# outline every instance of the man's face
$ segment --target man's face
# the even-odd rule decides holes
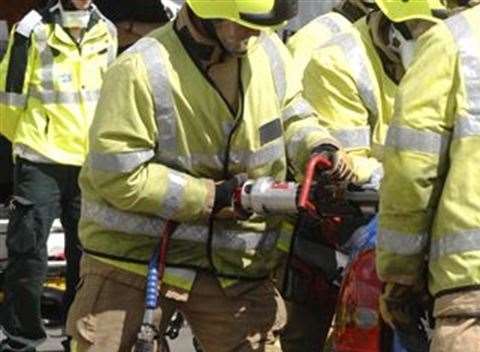
[[[90,6],[92,2],[92,0],[71,0],[71,2],[73,5],[74,9],[79,10],[87,10]]]
[[[221,20],[214,23],[217,36],[220,41],[229,54],[236,56],[242,56],[247,53],[248,45],[249,40],[253,37],[256,37],[260,35],[260,31],[249,28],[228,20]]]

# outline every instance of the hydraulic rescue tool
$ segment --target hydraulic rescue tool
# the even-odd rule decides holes
[[[276,181],[270,177],[262,177],[258,179],[245,181],[234,193],[231,206],[242,216],[249,216],[253,214],[265,216],[272,215],[298,215],[297,226],[302,226],[304,218],[309,217],[321,218],[343,214],[348,214],[352,212],[352,201],[358,207],[372,208],[372,213],[376,210],[376,192],[357,190],[349,190],[343,185],[330,182],[325,175],[318,178],[319,170],[327,171],[331,166],[330,161],[320,154],[310,160],[306,168],[304,179],[302,183]],[[166,263],[166,256],[170,237],[178,224],[169,220],[162,234],[160,243],[150,262],[147,277],[145,310],[144,317],[133,352],[153,352],[160,337],[153,320],[153,312],[158,306],[159,290]]]

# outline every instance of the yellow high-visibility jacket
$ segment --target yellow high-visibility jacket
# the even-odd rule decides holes
[[[290,228],[283,230],[281,216],[256,217],[244,221],[222,220],[209,221],[214,195],[214,182],[242,173],[247,173],[250,179],[268,175],[282,181],[286,178],[287,160],[298,170],[303,170],[313,148],[322,143],[337,144],[320,125],[310,106],[302,99],[300,82],[295,74],[288,51],[276,35],[263,33],[256,44],[240,59],[242,88],[238,113],[233,113],[221,96],[191,59],[171,22],[137,42],[108,70],[90,133],[90,153],[80,178],[83,197],[80,236],[86,252],[101,257],[129,262],[147,262],[158,244],[160,234],[168,218],[180,223],[171,238],[164,281],[187,291],[191,289],[198,269],[210,271],[218,276],[224,288],[243,278],[254,279],[267,277],[278,264],[280,243],[289,242]]]
[[[377,251],[377,270],[382,280],[407,284],[415,284],[426,276],[425,259],[428,258],[428,280],[431,293],[436,295],[467,288],[478,288],[480,284],[480,72],[480,7],[476,7],[459,14],[432,28],[419,38],[415,60],[400,85],[393,120],[388,133],[384,158],[385,176],[381,189],[380,226]]]
[[[354,171],[359,183],[368,182],[375,171],[379,170],[383,152],[383,147],[388,127],[392,114],[394,97],[397,86],[385,72],[377,50],[374,46],[365,17],[354,24],[356,29],[337,34],[326,45],[315,51],[310,62],[305,71],[303,80],[304,84],[304,96],[312,105],[318,113],[321,125],[325,126],[342,144],[345,149],[352,157]]]
[[[314,51],[329,41],[336,34],[352,29],[353,25],[346,17],[336,12],[329,12],[314,19],[298,30],[293,36],[288,39],[287,45],[292,55],[298,72],[303,73]]]
[[[39,12],[31,11],[12,30],[6,55],[0,65],[0,132],[15,144],[25,145],[39,154],[57,163],[73,165],[82,165],[87,152],[87,135],[99,95],[103,74],[116,55],[117,41],[115,27],[94,7],[92,11],[90,22],[79,44],[59,25],[61,20],[58,7],[54,5]]]

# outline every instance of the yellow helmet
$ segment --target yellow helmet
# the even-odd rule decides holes
[[[438,17],[442,18],[447,9],[440,0],[376,0],[376,2],[382,12],[393,22],[401,22],[416,19],[422,19],[435,22],[438,22]]]
[[[288,20],[296,16],[298,9],[298,0],[187,0],[188,5],[197,16],[203,19],[224,19],[229,20],[250,28],[260,30],[279,27],[286,24]]]

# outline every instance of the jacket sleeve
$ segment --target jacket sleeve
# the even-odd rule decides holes
[[[352,159],[353,172],[356,176],[358,183],[364,183],[369,181],[374,171],[381,166],[380,162],[371,156],[370,136],[371,130],[369,123],[369,112],[362,100],[358,91],[357,86],[346,64],[343,52],[337,45],[330,45],[316,51],[306,69],[303,82],[305,99],[310,102],[317,112],[320,124],[328,129],[333,136],[339,140]]]
[[[16,32],[17,26],[14,26],[11,31],[6,53],[0,64],[0,133],[12,142],[17,124],[26,106],[29,82],[34,64],[34,49],[30,42],[31,38]]]
[[[341,149],[341,146],[336,139],[331,136],[327,129],[320,125],[315,112],[307,101],[303,98],[300,79],[291,57],[285,46],[279,40],[278,46],[281,50],[285,71],[287,85],[285,98],[282,102],[282,119],[288,159],[296,174],[302,174],[314,148],[322,144],[329,144]]]
[[[154,105],[145,67],[138,53],[131,53],[123,56],[107,71],[89,137],[90,150],[87,164],[83,172],[91,189],[104,200],[120,210],[142,213],[182,222],[197,220],[208,216],[213,205],[214,191],[214,181],[207,179],[200,179],[172,169],[162,164],[152,162],[154,158],[158,131],[154,115]]]
[[[446,30],[430,30],[419,39],[415,60],[400,84],[396,99],[394,117],[387,136],[384,160],[385,174],[381,189],[379,230],[377,248],[377,271],[383,281],[413,285],[425,275],[424,266],[433,221],[448,169],[448,157],[450,138],[455,114],[454,91],[458,82],[455,46]]]

